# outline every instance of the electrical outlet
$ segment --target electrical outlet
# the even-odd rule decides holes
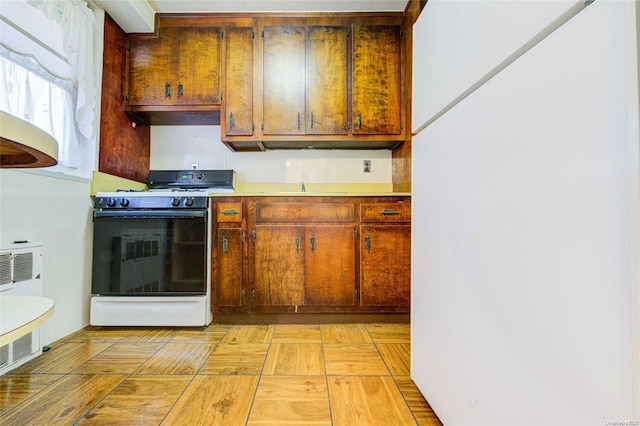
[[[197,163],[192,163],[191,165],[191,169],[194,170],[198,170],[199,166],[199,164]]]
[[[371,171],[371,160],[363,160],[363,172],[366,173],[370,173]]]

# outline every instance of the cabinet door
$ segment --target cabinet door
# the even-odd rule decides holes
[[[392,135],[401,134],[401,77],[402,73],[401,62],[401,35],[399,26],[375,25],[354,25],[353,36],[352,114],[353,134],[360,135],[373,134]]]
[[[254,273],[255,279],[255,306],[296,306],[304,304],[304,228],[300,226],[256,226],[255,243]]]
[[[214,280],[215,292],[215,296],[214,305],[218,307],[230,307],[234,308],[242,306],[243,254],[243,245],[242,240],[243,232],[242,228],[218,228],[217,233],[216,268]]]
[[[129,76],[128,101],[129,105],[167,105],[173,103],[170,93],[173,79],[173,70],[175,66],[175,57],[168,45],[167,38],[175,36],[174,28],[164,30],[162,35],[156,38],[134,39],[129,39]]]
[[[355,264],[355,227],[346,225],[319,225],[319,226],[306,226],[305,237],[305,305],[342,306],[355,306],[355,289],[356,275]]]
[[[221,40],[219,27],[179,27],[177,31],[177,46],[173,41],[172,55],[178,55],[179,61],[173,81],[175,86],[176,93],[174,98],[176,103],[192,105],[209,105],[220,104],[221,82]]]
[[[320,135],[347,134],[347,35],[348,31],[346,27],[312,26],[307,29],[306,60],[307,105],[306,114],[306,133]]]
[[[254,33],[252,27],[235,27],[226,29],[225,81],[224,106],[223,128],[226,136],[253,136],[253,53]]]
[[[263,33],[263,135],[300,135],[305,133],[305,42],[306,30],[304,26],[273,26],[264,28]]]
[[[410,298],[411,225],[362,225],[361,229],[360,242],[360,302],[361,306],[409,306]]]

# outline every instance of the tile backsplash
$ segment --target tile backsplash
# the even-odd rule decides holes
[[[264,152],[238,153],[231,151],[220,142],[220,126],[151,126],[151,169],[189,169],[193,163],[197,163],[200,169],[235,169],[238,182],[272,183],[289,183],[302,181],[314,183],[392,183],[392,156],[390,150],[276,150]],[[369,173],[363,173],[363,160],[371,160],[371,169]]]

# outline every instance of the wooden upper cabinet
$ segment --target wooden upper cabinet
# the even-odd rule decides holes
[[[230,27],[225,30],[225,87],[223,103],[224,111],[221,121],[223,132],[223,137],[228,136],[252,136],[254,132],[253,103],[253,81],[254,31],[252,27]]]
[[[175,57],[172,56],[169,41],[175,34],[175,29],[168,29],[163,35],[157,38],[131,39],[128,44],[129,56],[129,73],[128,104],[133,105],[163,105],[172,103],[173,99],[166,95],[166,84],[170,85],[174,78],[173,73]]]
[[[220,27],[162,27],[157,38],[130,38],[129,43],[129,105],[219,105],[221,90],[221,52]]]
[[[306,133],[317,135],[348,135],[347,100],[347,71],[348,29],[344,27],[326,26],[310,26],[307,31],[306,68],[306,99],[307,103],[306,112]]]
[[[393,25],[353,25],[352,119],[354,135],[397,135],[402,133],[402,107],[401,27]]]
[[[265,26],[262,33],[263,43],[263,135],[300,135],[305,133],[305,48],[306,28],[302,26]]]
[[[263,38],[263,134],[267,136],[276,135],[347,135],[347,73],[348,27],[332,26],[265,26]]]

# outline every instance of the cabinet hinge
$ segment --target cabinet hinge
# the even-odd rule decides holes
[[[256,124],[252,123],[252,132],[256,131],[255,130],[255,125]]]
[[[251,233],[251,238],[254,242],[256,239],[256,231],[254,228]]]
[[[399,29],[399,36],[402,37],[403,35],[403,30],[401,29]]]
[[[130,93],[127,93],[125,96],[126,101],[129,101],[130,99]]]
[[[264,29],[261,33],[261,37],[264,38],[265,34],[264,33]]]
[[[256,291],[254,288],[252,291],[252,298],[253,302],[255,302],[256,296]]]
[[[224,40],[224,31],[221,31],[221,39]]]
[[[127,42],[127,46],[126,47],[127,51],[130,51],[131,50],[131,46],[130,42]]]
[[[243,290],[241,290],[240,296],[241,302],[244,302],[245,295],[245,291]]]
[[[400,123],[400,129],[402,132],[403,128],[403,123]]]
[[[264,131],[264,123],[262,123],[261,126],[261,131],[265,132]]]
[[[350,32],[348,29],[346,33],[346,38],[349,39],[350,37]]]
[[[358,300],[359,293],[357,289],[356,288],[354,293],[355,299],[356,303]]]
[[[222,102],[223,99],[224,101],[224,92],[221,92],[220,98]]]
[[[243,231],[241,235],[241,241],[243,245],[245,242],[245,234]]]
[[[252,39],[255,39],[255,31],[252,31]]]
[[[358,238],[358,229],[356,229],[358,228],[354,229],[354,239],[357,240]]]

